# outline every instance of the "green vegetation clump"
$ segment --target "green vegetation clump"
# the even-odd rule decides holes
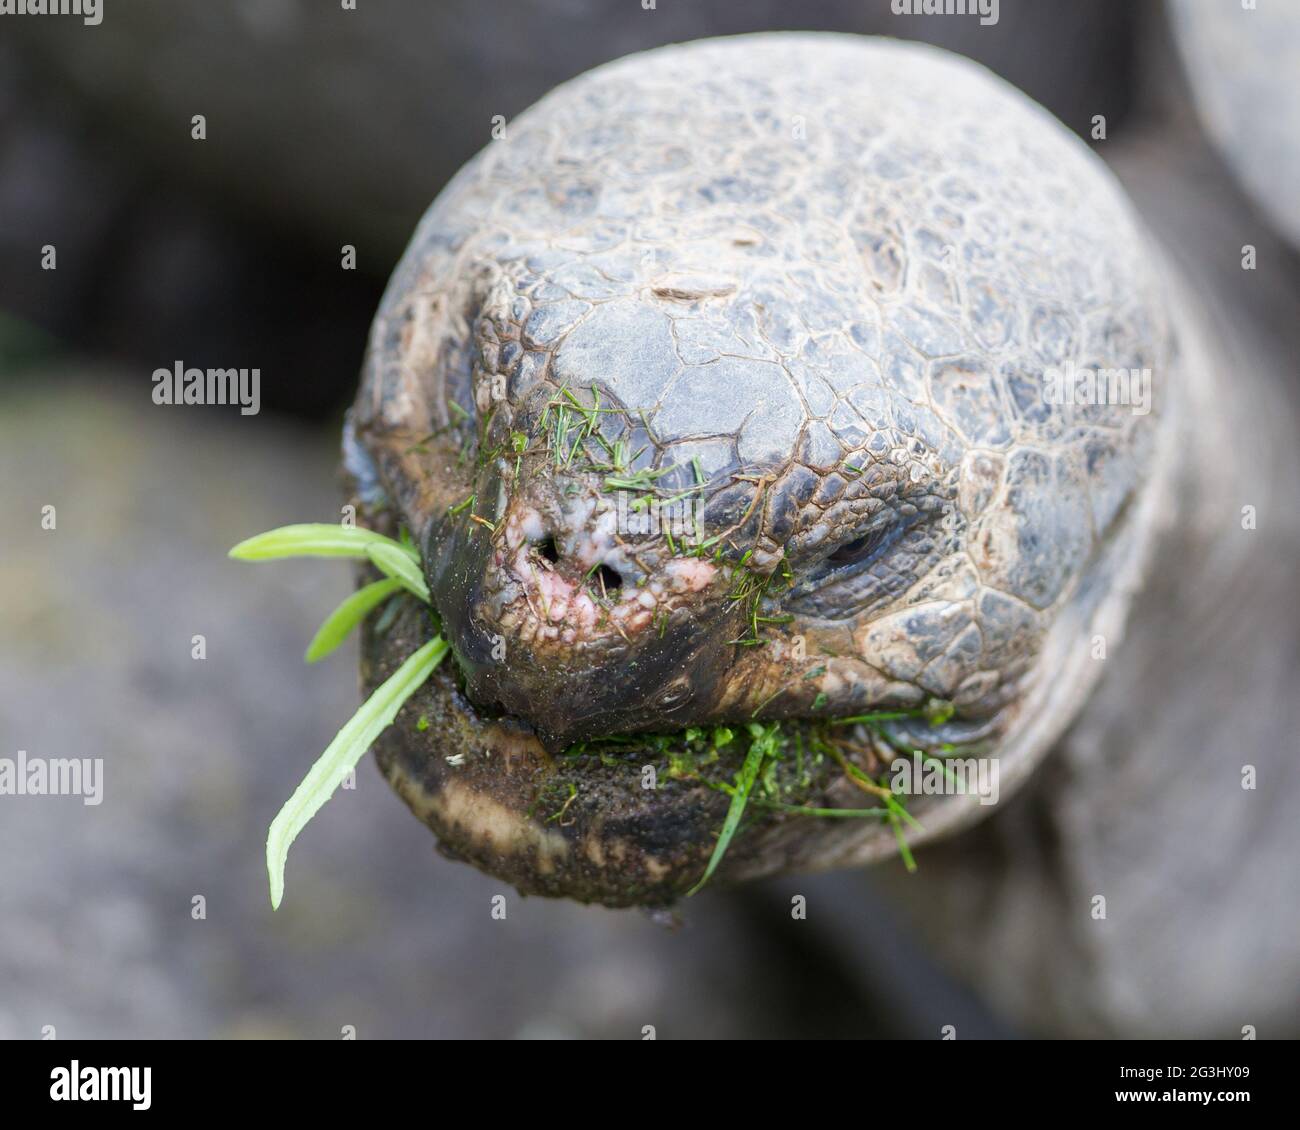
[[[824,819],[867,819],[888,823],[894,832],[900,857],[909,872],[917,867],[904,835],[904,828],[924,829],[886,782],[884,764],[873,754],[862,764],[862,742],[853,740],[849,727],[863,726],[883,745],[939,763],[959,750],[945,742],[932,751],[916,750],[898,741],[887,724],[904,719],[921,719],[936,727],[952,717],[953,704],[937,699],[918,709],[874,712],[844,718],[794,722],[749,722],[739,734],[729,726],[692,727],[676,733],[631,734],[574,744],[560,757],[577,760],[593,758],[610,767],[644,762],[648,753],[656,761],[656,770],[671,780],[697,783],[728,795],[732,800],[705,873],[687,895],[701,890],[723,859],[749,807],[794,816]],[[827,768],[840,772],[873,802],[865,807],[830,808],[812,802],[824,792]],[[718,771],[724,762],[731,765],[745,735],[749,741],[740,767],[731,778]]]

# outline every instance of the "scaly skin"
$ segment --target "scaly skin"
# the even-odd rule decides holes
[[[973,64],[933,49],[836,35],[786,34],[708,41],[631,56],[557,88],[464,168],[429,209],[378,312],[346,446],[359,498],[377,524],[411,528],[457,668],[440,671],[378,746],[381,767],[448,850],[529,890],[615,904],[667,902],[700,876],[727,800],[689,777],[643,788],[652,749],[632,747],[615,763],[560,756],[572,742],[612,735],[779,718],[803,734],[815,719],[952,701],[957,714],[938,729],[902,719],[891,736],[903,746],[978,739],[1000,759],[1004,798],[1069,720],[1097,675],[1086,650],[1094,632],[1117,630],[1147,552],[1168,462],[1161,441],[1183,369],[1160,258],[1101,163],[1047,114]],[[753,811],[722,872],[732,878],[870,860],[895,849],[887,825]],[[1151,410],[1045,403],[1044,369],[1151,369]],[[651,494],[699,501],[698,546],[627,526],[628,502]],[[373,685],[433,629],[411,612],[386,636],[368,635],[366,678]],[[800,778],[799,804],[843,807],[865,799],[829,761]],[[985,813],[967,797],[939,797],[915,807],[930,835]],[[883,755],[878,742],[859,758],[874,773]],[[736,742],[721,757],[733,770],[745,746]]]

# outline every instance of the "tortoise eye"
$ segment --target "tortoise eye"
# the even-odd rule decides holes
[[[878,515],[871,528],[845,531],[851,536],[810,567],[786,599],[785,610],[832,620],[848,619],[896,593],[899,584],[919,567],[918,552],[928,556],[929,548],[922,517],[918,515],[901,516],[893,513]]]
[[[835,569],[848,565],[861,563],[869,559],[892,541],[895,531],[893,527],[878,528],[841,545],[828,556],[826,563],[830,568]]]

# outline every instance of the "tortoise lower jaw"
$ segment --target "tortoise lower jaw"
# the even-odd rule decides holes
[[[712,835],[726,814],[727,798],[706,788],[649,790],[633,787],[621,774],[584,774],[572,759],[549,754],[530,727],[512,716],[487,717],[458,689],[455,668],[443,664],[409,701],[373,747],[380,770],[411,811],[434,832],[442,853],[510,883],[521,892],[619,906],[670,904],[699,880],[713,848]],[[368,626],[363,639],[362,678],[367,691],[383,680],[430,635],[427,617],[413,605],[404,609],[381,638]]]
[[[512,716],[489,717],[458,689],[455,667],[445,663],[409,701],[375,745],[376,762],[396,792],[435,834],[442,852],[516,886],[521,892],[617,906],[672,904],[700,881],[713,853],[731,801],[727,791],[750,748],[747,727],[722,728],[669,735],[634,735],[548,753],[530,727]],[[898,854],[898,831],[883,816],[878,796],[866,794],[846,773],[842,763],[811,745],[814,723],[795,721],[782,726],[797,742],[771,770],[773,791],[755,790],[742,825],[716,872],[715,881],[747,880],[779,873],[819,870]],[[367,690],[377,685],[431,635],[427,612],[408,601],[381,637],[369,623],[363,637],[362,674]],[[807,815],[823,808],[860,814],[843,820]],[[924,821],[929,797],[914,808]]]

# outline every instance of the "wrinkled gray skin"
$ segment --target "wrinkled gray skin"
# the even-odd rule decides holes
[[[980,738],[999,759],[1005,799],[1071,719],[1101,670],[1097,648],[1117,636],[1167,502],[1179,401],[1209,380],[1202,348],[1179,318],[1188,308],[1106,169],[1054,120],[976,65],[930,48],[837,36],[777,35],[710,41],[633,56],[559,87],[457,175],[427,214],[381,305],[354,414],[350,461],[362,484],[383,489],[423,550],[427,580],[465,681],[464,725],[435,727],[419,739],[420,763],[380,751],[391,780],[449,848],[534,890],[632,902],[611,887],[627,852],[649,876],[695,864],[638,841],[638,828],[682,828],[708,849],[718,811],[653,796],[611,861],[598,817],[565,834],[546,826],[515,788],[474,768],[492,746],[477,710],[502,710],[537,765],[572,741],[622,732],[915,707],[935,696],[957,704],[955,720],[935,732],[896,728],[906,745]],[[667,493],[702,484],[704,537],[726,550],[722,562],[692,557],[657,533],[643,539],[619,530],[617,500],[598,465],[621,439],[633,470],[677,468],[655,481]],[[804,820],[752,839],[732,877],[858,862],[893,852],[893,832],[876,824]],[[1069,362],[1092,369],[1151,369],[1151,405],[1066,406],[1044,402],[1044,369]],[[599,407],[604,440],[558,460],[544,420],[568,394]],[[920,801],[928,836],[988,813],[970,796]],[[738,560],[765,588],[763,646],[738,647],[754,609],[734,596]],[[603,565],[610,585],[597,593],[587,579]]]
[[[1300,86],[1300,7],[1293,3],[1263,3],[1254,9],[1214,0],[1170,0],[1167,11],[1202,125],[1257,208],[1287,237],[1293,247],[1300,247]]]

